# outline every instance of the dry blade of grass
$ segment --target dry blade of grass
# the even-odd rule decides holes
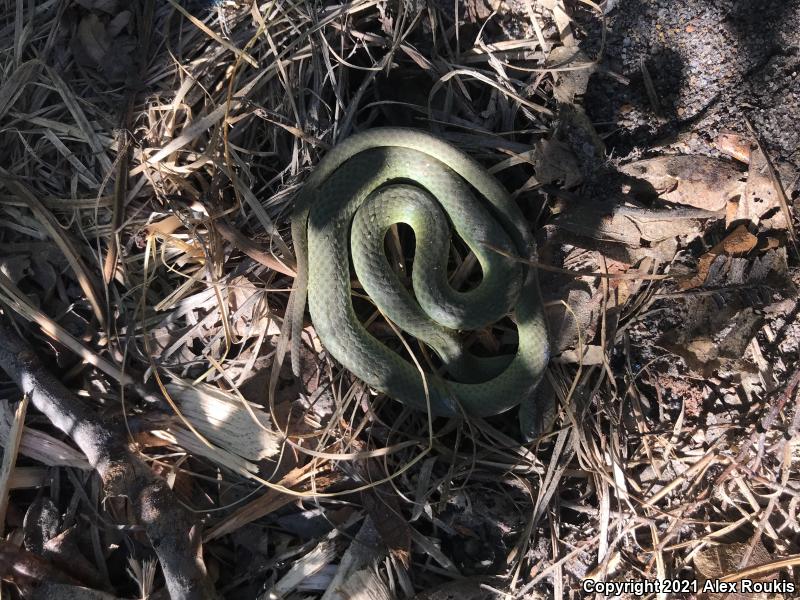
[[[86,471],[91,470],[91,466],[84,455],[67,444],[38,429],[24,427],[21,431],[21,437],[16,450],[21,454],[51,467],[72,467]],[[0,407],[0,440],[4,448],[12,448],[14,439],[12,428],[17,421],[7,402],[1,402]]]
[[[97,286],[93,276],[86,266],[75,244],[57,223],[50,212],[44,207],[38,199],[26,186],[11,178],[5,170],[0,169],[0,177],[4,186],[10,189],[18,199],[22,200],[34,214],[42,227],[61,250],[73,269],[87,299],[91,304],[95,316],[102,327],[106,325],[106,316],[104,307],[96,290]]]
[[[68,348],[83,360],[99,369],[123,385],[136,386],[135,382],[116,365],[88,348],[63,327],[32,304],[27,296],[4,274],[0,271],[0,299],[25,319],[36,323],[46,335]]]
[[[314,492],[324,490],[343,478],[340,474],[328,471],[321,465],[312,462],[306,466],[294,469],[281,479],[277,487],[268,491],[263,495],[246,504],[208,530],[205,535],[205,540],[209,541],[237,530],[244,525],[267,515],[293,501],[293,496],[280,491],[280,487],[292,491],[302,496],[313,496]]]
[[[8,505],[11,479],[20,446],[29,399],[27,395],[23,395],[22,399],[18,404],[8,434],[3,442],[4,451],[2,461],[0,465],[0,535],[4,535],[6,516]]]
[[[37,79],[42,65],[40,61],[33,59],[16,66],[16,67],[11,75],[6,78],[0,89],[0,118],[4,117],[12,108],[19,97],[23,93],[25,86]]]
[[[233,52],[237,57],[242,59],[249,63],[253,68],[259,68],[259,63],[252,56],[233,45],[206,26],[202,21],[198,19],[188,11],[180,4],[174,0],[169,0],[170,4],[187,19],[205,34],[212,38],[216,42],[227,49]]]

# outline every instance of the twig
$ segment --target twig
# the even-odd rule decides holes
[[[657,93],[648,69],[646,65],[645,57],[642,57],[639,64],[648,98],[650,102],[654,112],[659,119],[663,119],[662,107]]]
[[[236,246],[244,253],[252,259],[269,268],[280,273],[293,277],[296,275],[294,261],[287,260],[285,264],[273,256],[265,252],[255,243],[240,233],[226,222],[218,219],[215,223],[216,230],[225,240]]]
[[[581,272],[545,264],[538,261],[523,258],[507,252],[484,241],[483,246],[496,253],[515,262],[527,265],[543,271],[552,272],[567,275],[577,279],[582,277],[606,279],[611,280],[653,280],[657,281],[674,279],[676,276],[669,274],[645,274],[638,272],[612,273],[600,272]]]
[[[138,520],[144,528],[159,559],[170,596],[174,600],[197,600],[214,599],[218,597],[208,576],[202,559],[200,527],[179,504],[165,480],[157,476],[128,447],[123,429],[116,422],[103,418],[68,389],[46,369],[27,343],[19,337],[7,320],[3,318],[0,322],[0,365],[31,401],[55,426],[70,436],[87,457],[100,476],[109,495],[127,497],[132,504]]]

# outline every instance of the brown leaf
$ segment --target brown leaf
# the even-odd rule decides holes
[[[213,527],[205,532],[205,540],[208,541],[233,532],[245,525],[263,517],[294,501],[294,496],[282,492],[275,488],[267,491],[262,495],[244,504]],[[299,491],[307,491],[311,488],[310,479],[314,480],[314,490],[318,493],[343,480],[343,475],[324,468],[317,468],[312,464],[294,469],[283,477],[277,485]]]
[[[663,262],[671,262],[680,244],[702,234],[704,220],[719,218],[719,213],[690,208],[670,209],[652,209],[639,206],[630,206],[620,201],[601,202],[577,202],[569,205],[543,229],[549,242],[557,241],[600,252],[606,257],[631,264],[649,256]]]
[[[736,165],[730,161],[701,156],[681,155],[683,156],[667,156],[639,161],[623,166],[619,171],[631,177],[631,192],[653,195],[665,201],[699,208],[716,212],[724,209],[728,200],[744,193],[743,175]]]
[[[554,96],[557,101],[569,104],[573,104],[585,94],[591,77],[597,69],[584,51],[576,47],[558,46],[553,48],[547,58],[547,67],[552,68],[557,79],[553,91]],[[571,65],[587,65],[583,68],[569,68],[559,69]]]
[[[736,214],[736,220],[747,220],[755,224],[762,224],[769,229],[787,229],[786,219],[780,208],[780,201],[774,185],[770,176],[766,158],[760,149],[754,149],[750,157],[750,164],[745,192]]]
[[[745,543],[732,543],[709,547],[698,552],[694,558],[694,564],[697,571],[703,580],[719,580],[727,575],[738,571],[743,557],[749,545]],[[702,596],[705,600],[721,600],[725,598],[729,600],[765,600],[769,597],[776,598],[770,594],[760,593],[747,593],[736,592],[728,594],[706,594]],[[753,565],[771,562],[772,557],[760,541],[755,546],[747,563]],[[755,581],[774,581],[779,573],[775,572],[759,577],[754,578]],[[781,598],[780,593],[777,598]]]
[[[748,231],[746,226],[741,224],[710,250],[700,257],[696,274],[682,281],[678,285],[679,289],[684,290],[692,289],[703,285],[707,279],[710,267],[716,258],[721,254],[732,256],[747,254],[757,246],[758,238]]]
[[[148,224],[146,228],[149,234],[159,233],[165,236],[173,233],[183,225],[181,221],[174,213],[159,221]]]
[[[474,23],[481,22],[488,18],[494,11],[498,11],[502,5],[502,0],[466,0],[465,4],[466,12],[466,21]]]
[[[749,138],[733,132],[722,132],[717,137],[714,144],[717,149],[729,156],[743,163],[748,164],[750,160],[751,148],[751,142]]]
[[[546,313],[550,335],[551,348],[554,354],[569,362],[569,358],[565,357],[562,353],[577,346],[579,339],[585,344],[594,338],[599,320],[603,295],[598,286],[591,285],[586,281],[568,281],[562,285],[550,286],[546,293],[548,299]],[[592,261],[592,268],[597,268]]]
[[[699,372],[709,372],[725,363],[730,363],[730,359],[736,361],[743,357],[749,344],[763,323],[763,318],[753,308],[745,308],[731,316],[726,325],[717,335],[695,337],[679,347],[671,346],[671,350],[685,359],[690,368]]]

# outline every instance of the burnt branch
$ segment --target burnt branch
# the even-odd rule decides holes
[[[0,319],[0,366],[30,399],[34,406],[46,416],[58,428],[71,437],[101,477],[107,495],[127,497],[132,504],[139,523],[143,526],[161,565],[170,597],[174,600],[197,600],[214,599],[218,597],[208,577],[202,556],[200,527],[180,505],[165,480],[157,476],[129,447],[126,434],[120,423],[100,417],[97,412],[64,386],[42,363],[27,343],[21,339],[6,319]]]

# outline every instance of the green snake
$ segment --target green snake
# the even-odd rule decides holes
[[[289,309],[292,314],[292,367],[300,375],[299,347],[306,297],[315,331],[328,354],[371,387],[412,408],[429,411],[434,416],[491,416],[521,404],[520,420],[524,434],[537,434],[543,420],[550,418],[551,408],[538,405],[535,393],[549,360],[547,331],[536,271],[513,257],[534,258],[536,249],[522,213],[498,181],[473,159],[431,134],[404,128],[377,128],[349,137],[328,152],[308,178],[298,196],[292,218],[292,235],[297,261],[297,275]],[[447,374],[432,372],[427,362],[396,353],[369,333],[357,316],[352,303],[350,258],[359,282],[381,313],[392,323],[432,349],[441,360]],[[460,332],[485,327],[512,313],[518,329],[518,346],[515,355],[479,359],[464,348]],[[448,283],[447,261],[450,251],[450,225],[477,257],[483,276],[476,288],[462,293]],[[411,294],[392,269],[384,251],[385,236],[393,224],[404,223],[413,228],[415,239]]]

